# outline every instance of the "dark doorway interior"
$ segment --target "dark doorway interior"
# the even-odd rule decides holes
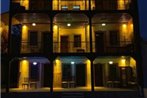
[[[95,45],[96,51],[97,53],[101,53],[104,52],[104,42],[105,44],[104,39],[104,32],[102,31],[99,31],[95,32]]]
[[[84,64],[77,64],[76,67],[76,85],[77,87],[80,86],[78,87],[82,86],[86,86],[86,65]]]
[[[103,64],[99,64],[101,63],[97,64],[94,64],[94,69],[95,75],[94,73],[95,77],[95,86],[103,86]]]

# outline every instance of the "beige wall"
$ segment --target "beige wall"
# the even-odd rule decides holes
[[[60,60],[58,59],[56,59],[54,63],[54,73],[53,71],[54,75],[53,73],[54,78],[52,79],[54,79],[53,82],[53,87],[56,88],[61,88],[62,86],[62,64]]]
[[[113,31],[115,30],[119,32],[120,44],[120,46],[123,46],[127,44],[130,44],[133,38],[133,32],[134,34],[133,30],[133,26],[132,19],[130,19],[127,23],[115,24],[106,24],[106,26],[102,26],[101,24],[97,24],[93,25],[92,30],[93,28],[92,33],[92,39],[94,40],[91,40],[95,42],[95,32],[98,31],[104,31],[104,40],[106,41],[104,45],[107,46],[109,46],[109,31]],[[95,43],[93,43],[93,51],[95,51]]]
[[[86,87],[90,88],[91,86],[91,64],[90,60],[87,60],[86,63]]]
[[[86,51],[86,47],[88,52],[89,50],[88,49],[89,45],[85,43],[87,42],[88,44],[89,40],[89,27],[87,26],[83,27],[71,28],[69,26],[69,30],[68,28],[63,28],[56,26],[54,26],[54,30],[53,37],[54,42],[61,42],[61,41],[60,37],[63,36],[68,36],[68,41],[72,43],[69,44],[69,51],[76,51],[76,49],[80,49],[78,48],[83,49]],[[77,47],[79,48],[73,46],[74,39],[74,35],[81,35],[81,43],[82,41],[81,47]],[[54,44],[54,49],[58,49],[55,51],[60,51],[60,43],[58,44]]]
[[[26,81],[23,79],[28,78],[29,80],[29,61],[27,60],[23,60],[21,61],[20,62],[20,67],[19,71],[20,75],[19,80],[19,88],[22,88],[22,84]]]
[[[68,6],[68,9],[71,10],[73,9],[71,8],[75,5],[79,5],[80,6],[80,10],[83,10],[88,9],[88,0],[85,2],[85,0],[80,0],[82,1],[76,0],[66,1],[58,0],[60,1],[56,0],[53,0],[53,10],[59,10],[57,9],[61,10],[61,9],[62,4],[64,6]],[[85,7],[85,5],[86,5],[86,6]],[[87,8],[86,9],[86,7],[87,7]]]
[[[37,31],[38,33],[38,41],[39,43],[38,48],[35,49],[37,49],[41,48],[41,44],[42,38],[41,40],[42,34],[43,32],[50,31],[50,25],[48,24],[36,24],[36,26],[32,26],[31,24],[26,24],[22,26],[22,43],[23,41],[22,45],[21,52],[27,52],[31,51],[30,48],[29,44],[27,43],[29,40],[29,32],[32,31]]]

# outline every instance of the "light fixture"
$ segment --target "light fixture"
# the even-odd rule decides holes
[[[69,23],[67,23],[67,26],[70,27],[72,25]]]
[[[33,65],[37,65],[37,62],[33,62]]]
[[[72,65],[76,63],[72,61],[71,63]]]
[[[36,23],[32,23],[32,26],[36,26]]]
[[[113,61],[109,61],[109,64],[113,64]]]
[[[102,26],[106,26],[106,23],[102,23]]]

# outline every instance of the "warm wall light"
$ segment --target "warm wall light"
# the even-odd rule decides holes
[[[66,25],[69,27],[72,25],[69,23]]]
[[[32,26],[36,26],[36,23],[32,23]]]
[[[0,27],[0,33],[2,33],[3,29],[4,28]]]
[[[123,24],[123,28],[126,28],[127,26],[127,24]]]
[[[27,28],[27,26],[25,25],[23,25],[23,29]]]
[[[56,25],[55,24],[53,28],[56,29],[59,27]]]
[[[120,65],[118,66],[122,67],[126,67],[126,59],[124,58],[123,57],[120,61]]]

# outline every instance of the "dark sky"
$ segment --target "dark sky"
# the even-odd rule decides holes
[[[138,24],[140,24],[140,28],[141,36],[143,39],[147,41],[147,0],[138,0],[139,8],[139,12],[140,16],[139,14],[140,19],[140,23]],[[2,4],[1,13],[5,12],[9,10],[9,0],[1,0],[2,3],[1,6]]]

